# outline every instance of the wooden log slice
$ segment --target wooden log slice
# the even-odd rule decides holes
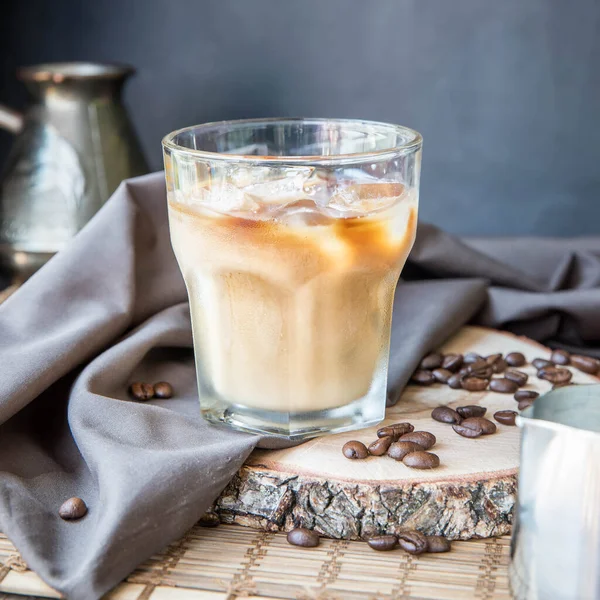
[[[431,431],[438,439],[432,451],[440,457],[441,467],[427,471],[412,469],[386,456],[355,460],[347,460],[340,451],[345,442],[356,439],[368,444],[376,439],[377,427],[317,438],[296,447],[283,450],[256,450],[217,500],[215,508],[223,521],[273,531],[290,529],[298,525],[312,528],[332,538],[356,539],[414,528],[430,535],[444,535],[450,539],[497,536],[509,533],[516,492],[520,433],[519,428],[498,424],[496,434],[473,439],[460,438],[449,425],[434,421],[430,416],[433,408],[440,405],[457,406],[475,404],[487,407],[487,418],[502,409],[518,410],[512,394],[454,390],[445,385],[435,384],[430,387],[408,386],[396,406],[388,409],[384,424],[408,421],[418,430]],[[550,351],[535,342],[506,333],[477,327],[465,327],[440,349],[444,352],[491,354],[518,351],[525,355],[529,363],[536,357],[549,358]],[[534,368],[529,364],[522,369],[530,375],[526,388],[546,393],[551,387],[550,383],[537,379]],[[574,383],[598,383],[596,378],[572,369]]]

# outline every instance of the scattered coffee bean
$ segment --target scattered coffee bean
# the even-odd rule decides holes
[[[479,354],[471,352],[469,353],[468,353],[464,356],[463,361],[466,364],[470,364],[480,360],[482,360],[482,358]]]
[[[553,390],[573,385],[573,382],[571,381],[567,381],[569,382],[562,382],[553,384],[552,389]]]
[[[145,401],[150,399],[154,397],[154,387],[150,384],[143,382],[135,382],[130,385],[129,389],[129,393],[132,398],[138,401]]]
[[[497,429],[496,425],[491,421],[486,418],[482,417],[472,417],[465,420],[460,424],[466,427],[481,428],[482,432],[482,435],[489,435],[495,433]]]
[[[528,375],[522,371],[513,368],[509,368],[504,372],[504,377],[513,381],[520,387],[525,386],[528,380]]]
[[[393,441],[397,441],[401,436],[407,433],[414,431],[414,426],[409,423],[396,423],[380,428],[377,432],[377,436],[380,438],[390,436],[393,438]]]
[[[476,361],[467,365],[465,368],[468,374],[473,374],[477,372],[484,372],[488,371],[492,373],[490,365],[483,359],[480,359]]]
[[[486,367],[471,370],[470,376],[482,379],[490,380],[492,377],[494,372],[491,366],[484,366]]]
[[[545,359],[539,358],[537,358],[532,361],[532,365],[538,370],[539,370],[545,367],[552,367],[556,365],[550,361]]]
[[[489,385],[489,389],[495,392],[499,393],[503,393],[514,394],[518,389],[518,384],[514,381],[507,378],[504,377],[500,378],[492,379]]]
[[[415,432],[408,433],[400,437],[399,441],[408,441],[416,443],[420,445],[422,450],[427,450],[433,447],[437,441],[435,436],[429,432],[425,431],[413,431]]]
[[[580,355],[571,355],[570,361],[572,366],[583,372],[594,375],[597,374],[600,369],[600,361],[597,359],[592,357]]]
[[[422,451],[422,447],[418,444],[414,442],[408,441],[399,441],[392,444],[387,451],[387,455],[397,461],[402,461],[404,457],[413,452]]]
[[[492,365],[498,360],[502,358],[502,354],[500,353],[496,353],[486,356],[485,359],[486,363],[491,366]]]
[[[462,406],[457,408],[456,410],[460,416],[464,419],[475,417],[482,417],[487,413],[487,408],[482,406],[474,405],[470,405],[466,406]]]
[[[361,442],[356,440],[347,442],[343,445],[342,451],[345,457],[349,459],[365,459],[369,454],[367,447]]]
[[[459,423],[462,419],[458,412],[449,407],[445,406],[439,406],[432,410],[431,417],[436,421],[450,424]]]
[[[438,467],[440,463],[439,457],[435,454],[425,451],[416,451],[406,455],[403,460],[403,464],[411,468],[420,469],[430,469]]]
[[[550,359],[554,364],[565,366],[570,364],[570,357],[571,357],[570,353],[565,350],[557,349],[552,352]]]
[[[162,399],[170,399],[173,395],[173,389],[170,383],[162,381],[154,384],[154,397]]]
[[[475,438],[480,436],[484,433],[480,426],[470,422],[467,426],[463,426],[462,423],[451,426],[453,430],[460,435],[467,438]]]
[[[506,355],[505,360],[507,364],[513,367],[520,367],[526,364],[526,358],[522,353],[518,352],[512,352]]]
[[[427,542],[427,552],[432,553],[438,553],[449,552],[451,549],[451,542],[446,538],[442,536],[426,536]]]
[[[458,371],[457,375],[461,376],[463,378],[469,375],[470,375],[470,371],[469,366],[464,366]]]
[[[532,399],[527,399],[519,401],[518,403],[518,407],[519,411],[522,411],[528,408],[534,403],[535,399],[530,398]]]
[[[417,370],[412,376],[411,381],[416,384],[425,386],[433,384],[436,380],[431,371],[425,370]]]
[[[288,532],[287,537],[288,544],[304,547],[315,547],[319,545],[320,539],[319,535],[314,531],[304,528],[299,527]]]
[[[477,377],[470,376],[462,380],[461,385],[462,388],[468,391],[481,391],[485,390],[488,386],[489,382],[487,379],[481,379]]]
[[[369,454],[376,456],[381,456],[385,454],[388,450],[390,446],[393,442],[393,436],[384,436],[371,443],[368,447]]]
[[[417,531],[407,531],[399,534],[398,536],[398,543],[401,548],[410,554],[417,555],[421,554],[427,550],[428,545],[426,536]]]
[[[572,379],[572,375],[571,371],[565,368],[551,367],[545,367],[540,369],[537,374],[538,378],[548,381],[554,384],[559,383],[568,383]]]
[[[441,368],[437,368],[432,373],[435,379],[440,383],[447,383],[450,377],[453,375],[451,371]]]
[[[530,400],[528,399],[535,400],[539,395],[539,393],[533,390],[518,390],[514,395],[514,399],[517,401]]]
[[[449,378],[447,383],[450,388],[455,389],[462,389],[462,384],[463,376],[459,374],[454,374]]]
[[[494,354],[486,357],[486,362],[492,369],[493,373],[500,373],[504,372],[508,365],[504,359],[503,360],[502,354]]]
[[[64,502],[60,507],[58,513],[63,520],[76,520],[81,518],[87,514],[88,509],[84,501],[80,498],[76,497],[72,497]]]
[[[504,425],[511,426],[515,426],[515,419],[518,413],[512,410],[501,410],[494,413],[494,419],[498,422]]]
[[[424,357],[421,361],[419,368],[425,370],[431,370],[436,369],[442,366],[443,356],[437,352],[433,352]]]
[[[221,523],[219,516],[215,512],[209,511],[202,515],[197,523],[200,526],[206,528],[211,528],[218,527]]]
[[[454,373],[459,370],[463,363],[463,358],[462,354],[449,354],[444,356],[442,363],[442,368],[446,369]]]
[[[397,545],[398,541],[395,535],[390,534],[386,535],[382,535],[373,537],[367,540],[368,545],[373,549],[379,551],[389,551],[394,549]]]

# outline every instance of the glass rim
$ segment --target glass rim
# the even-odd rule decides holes
[[[273,165],[282,164],[303,164],[312,165],[316,164],[329,165],[344,164],[374,160],[385,160],[417,150],[422,147],[422,137],[420,133],[413,129],[403,126],[384,122],[360,119],[330,118],[278,117],[215,121],[186,127],[171,132],[163,137],[161,146],[169,150],[199,158],[214,161],[269,164]],[[175,138],[182,133],[207,130],[218,127],[224,127],[235,128],[250,125],[282,123],[296,123],[299,122],[320,124],[324,123],[361,125],[382,127],[395,132],[409,135],[408,141],[384,149],[364,152],[330,155],[291,155],[269,156],[214,152],[189,148],[176,143]]]

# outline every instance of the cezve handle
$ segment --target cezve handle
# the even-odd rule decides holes
[[[5,106],[0,104],[0,127],[16,134],[20,132],[23,126],[23,116],[18,112]]]

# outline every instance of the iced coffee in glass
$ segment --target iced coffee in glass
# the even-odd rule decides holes
[[[171,240],[188,291],[201,410],[207,420],[254,432],[298,439],[374,425],[384,417],[392,306],[396,286],[416,233],[422,138],[416,131],[400,126],[356,120],[268,119],[214,123],[174,131],[163,140]]]

